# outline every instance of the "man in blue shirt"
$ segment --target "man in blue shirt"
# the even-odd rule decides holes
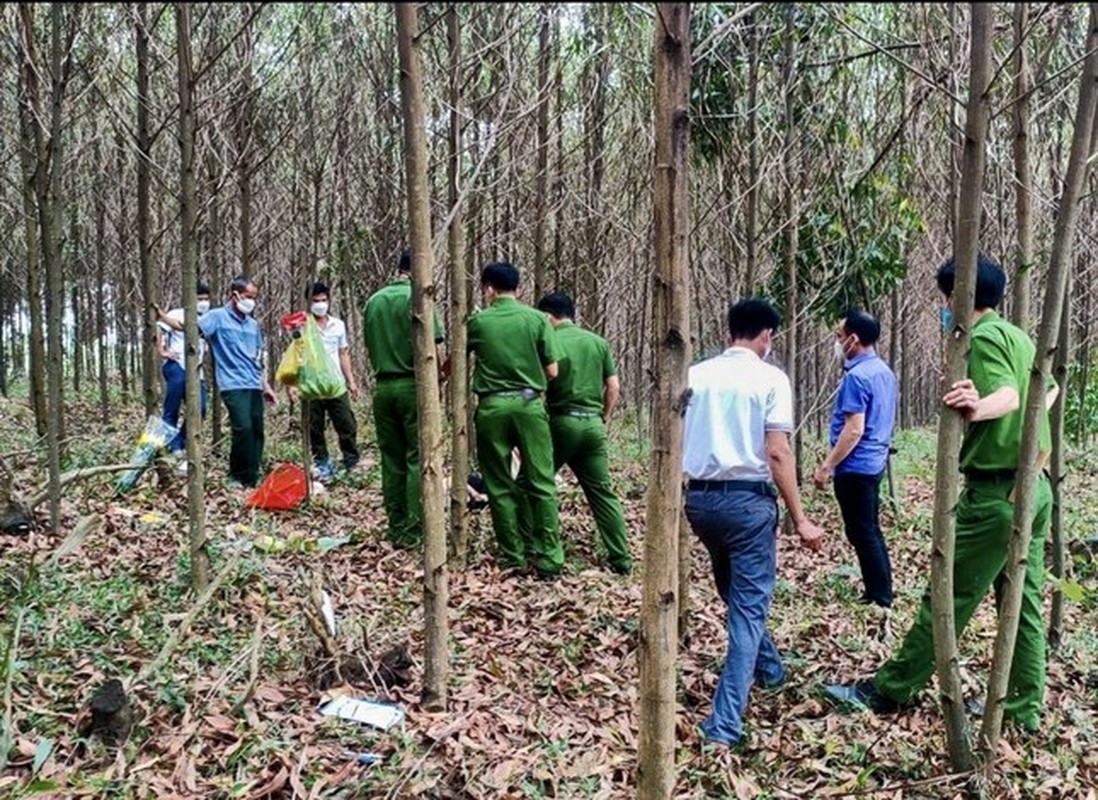
[[[229,303],[206,313],[198,319],[199,332],[208,344],[213,357],[216,381],[230,418],[232,436],[229,463],[229,483],[251,487],[257,485],[264,444],[264,400],[272,405],[278,402],[262,370],[263,336],[254,315],[258,290],[253,280],[239,275],[231,282]],[[174,320],[161,312],[160,319],[175,330],[182,330],[182,322]]]
[[[879,486],[889,453],[896,411],[897,383],[894,373],[874,350],[881,330],[878,320],[864,310],[849,310],[842,315],[835,329],[835,355],[843,364],[844,373],[835,402],[830,430],[830,451],[813,476],[814,485],[822,489],[833,477],[835,494],[841,510],[846,534],[858,557],[865,588],[861,602],[890,609],[893,598],[891,568],[887,546],[879,526]]]

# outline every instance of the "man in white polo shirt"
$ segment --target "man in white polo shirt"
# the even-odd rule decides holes
[[[312,284],[308,293],[310,309],[320,331],[325,351],[343,377],[348,390],[334,398],[314,400],[310,401],[310,446],[318,477],[322,482],[331,479],[334,471],[329,458],[325,430],[326,417],[330,420],[337,436],[343,459],[341,467],[345,470],[353,469],[360,458],[357,442],[357,422],[350,401],[359,399],[359,389],[352,370],[345,322],[330,314],[330,290],[325,283],[318,281]]]
[[[731,747],[738,745],[743,737],[743,718],[752,682],[771,689],[782,684],[786,676],[779,653],[765,628],[776,577],[777,495],[781,494],[802,543],[811,550],[819,550],[823,532],[805,516],[796,481],[795,458],[789,440],[793,427],[793,399],[788,377],[779,368],[764,362],[781,317],[770,303],[756,298],[734,303],[728,314],[730,347],[721,354],[690,367],[688,383],[691,394],[685,417],[683,470],[687,481],[685,512],[692,529],[709,551],[717,591],[727,607],[728,645],[725,664],[713,698],[712,712],[700,726],[706,741]]]

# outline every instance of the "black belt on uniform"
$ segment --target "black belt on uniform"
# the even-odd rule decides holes
[[[503,397],[520,397],[528,401],[533,400],[540,396],[540,391],[530,388],[523,388],[525,389],[505,390],[483,393],[479,395],[480,398]]]
[[[568,408],[560,410],[551,410],[550,414],[555,417],[564,416],[582,419],[588,419],[602,416],[600,412],[577,408]]]
[[[766,481],[734,480],[698,480],[690,479],[687,484],[687,490],[692,491],[721,492],[736,491],[746,491],[770,497],[777,497],[777,490],[772,484]]]
[[[997,481],[1001,482],[1014,481],[1016,477],[1016,470],[992,470],[971,469],[962,471],[966,480],[976,482],[986,482]]]
[[[390,372],[388,373],[381,373],[376,376],[375,380],[379,382],[393,380],[414,378],[415,376],[414,372],[404,373],[396,373]]]

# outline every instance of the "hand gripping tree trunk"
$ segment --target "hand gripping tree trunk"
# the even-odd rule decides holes
[[[954,228],[955,284],[952,299],[954,322],[946,347],[942,394],[954,383],[965,378],[975,293],[976,264],[979,247],[981,201],[989,111],[988,89],[991,75],[991,46],[992,14],[990,5],[975,3],[971,5],[971,72],[958,207],[958,223]],[[964,423],[960,413],[943,406],[940,411],[937,451],[936,485],[931,562],[931,595],[934,646],[941,702],[951,763],[955,771],[966,771],[972,767],[972,754],[959,677],[953,594],[954,580],[955,521],[953,514],[958,495],[959,472],[959,452]]]
[[[197,245],[196,237],[197,197],[195,166],[195,142],[194,73],[191,46],[191,4],[179,3],[176,7],[178,74],[181,205],[181,249],[185,350],[185,417],[187,430],[188,490],[188,532],[192,586],[198,595],[205,589],[210,579],[210,565],[204,529],[204,472],[200,446],[201,425],[199,388],[198,335],[196,311]]]
[[[438,368],[434,339],[434,287],[431,244],[430,201],[427,174],[427,154],[424,124],[424,104],[416,6],[411,3],[395,3],[395,8],[401,75],[401,102],[404,120],[405,162],[412,264],[413,308],[413,331],[418,414],[424,537],[425,670],[421,704],[428,710],[438,710],[446,708],[448,661],[447,644],[448,626],[447,622],[448,588],[446,535],[443,505],[442,442]]]
[[[467,558],[469,531],[466,485],[470,465],[468,411],[468,366],[465,325],[468,314],[469,282],[465,266],[466,248],[464,216],[460,208],[462,141],[461,106],[462,81],[461,58],[461,26],[457,4],[451,4],[446,12],[450,53],[450,122],[448,136],[448,196],[451,213],[448,241],[450,268],[451,337],[449,362],[450,368],[449,378],[451,421],[451,446],[450,539],[451,567],[464,570]]]
[[[688,247],[689,223],[687,169],[688,163],[690,56],[690,7],[688,3],[659,3],[654,24],[655,98],[655,155],[653,185],[655,267],[654,284],[655,407],[647,499],[640,651],[639,737],[638,797],[644,800],[671,797],[675,781],[675,663],[677,655],[677,619],[679,523],[682,494],[683,415],[690,350],[689,332]]]
[[[1098,3],[1091,3],[1084,69],[1080,84],[1071,150],[1055,224],[1040,330],[1025,408],[1023,433],[1015,489],[1014,513],[1005,572],[1005,591],[1002,597],[982,734],[987,756],[994,752],[1000,733],[1005,699],[1016,640],[1033,518],[1035,489],[1040,468],[1039,450],[1040,420],[1045,402],[1044,388],[1048,381],[1060,331],[1060,321],[1073,249],[1078,203],[1089,166],[1091,136],[1098,99]]]

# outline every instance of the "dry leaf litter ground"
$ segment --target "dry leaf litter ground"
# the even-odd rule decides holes
[[[421,563],[417,554],[393,549],[384,539],[379,476],[366,403],[357,408],[366,466],[298,513],[265,513],[243,507],[244,492],[223,489],[224,455],[208,458],[207,522],[215,571],[230,570],[222,588],[160,665],[133,687],[134,732],[120,749],[83,737],[89,698],[107,678],[130,681],[155,658],[192,608],[186,551],[185,483],[173,474],[163,486],[150,469],[135,491],[115,499],[110,477],[91,479],[65,492],[63,533],[91,512],[101,520],[79,549],[51,566],[42,563],[64,538],[41,532],[24,539],[0,536],[0,646],[6,650],[19,626],[2,687],[13,734],[7,768],[0,772],[0,797],[623,798],[635,796],[637,659],[641,576],[618,577],[601,567],[583,497],[567,471],[560,499],[567,574],[555,584],[506,576],[494,567],[488,512],[474,517],[474,550],[467,571],[451,574],[451,691],[448,711],[428,714],[418,707],[422,646]],[[819,698],[821,684],[867,677],[893,647],[872,610],[856,604],[860,579],[829,494],[807,490],[808,504],[830,534],[823,552],[815,556],[782,537],[771,630],[792,671],[782,692],[753,692],[748,721],[752,741],[743,753],[711,752],[700,744],[695,725],[705,716],[724,653],[723,609],[713,590],[705,550],[686,532],[693,559],[689,642],[679,658],[678,797],[799,798],[869,795],[896,798],[960,797],[961,781],[948,775],[942,722],[930,690],[916,709],[896,716],[838,713]],[[992,776],[991,797],[1093,798],[1098,784],[1098,732],[1095,727],[1098,618],[1093,564],[1076,565],[1082,596],[1067,606],[1066,642],[1049,667],[1048,703],[1042,733],[1031,741],[1006,733]],[[902,636],[927,579],[934,435],[919,431],[901,436],[895,470],[902,511],[884,513],[899,593],[890,628]],[[356,696],[397,701],[408,711],[404,724],[385,733],[317,713],[325,665],[301,609],[317,576],[334,602],[341,650],[365,668],[351,671]],[[73,466],[125,462],[142,423],[139,410],[127,411],[105,427],[94,407],[73,404],[68,421]],[[642,551],[646,459],[630,426],[618,422],[613,432],[616,486],[623,497],[638,566]],[[1070,486],[1069,520],[1075,537],[1090,536],[1098,526],[1098,459],[1077,456]],[[994,612],[986,602],[962,640],[962,666],[970,694],[982,697],[994,634]],[[1,452],[27,450],[34,425],[24,403],[0,400]],[[299,452],[296,430],[285,405],[268,415],[268,457],[293,461]],[[372,679],[381,653],[401,645],[412,655],[409,684],[389,690]],[[44,456],[23,454],[19,476],[24,493],[44,479]],[[354,757],[367,752],[382,756],[374,766],[359,766]],[[26,575],[31,554],[41,565],[37,575]]]

